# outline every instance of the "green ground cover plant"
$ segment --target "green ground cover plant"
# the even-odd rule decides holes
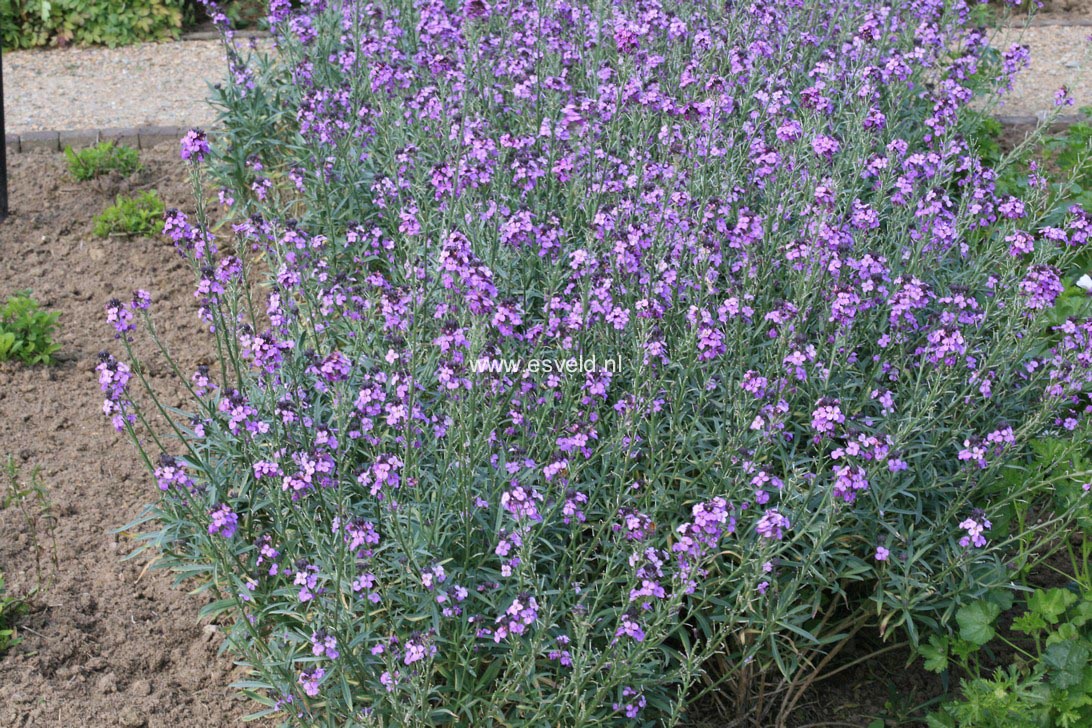
[[[927,669],[944,673],[950,671],[969,676],[961,681],[959,698],[946,703],[927,718],[929,728],[1039,728],[1046,725],[1073,728],[1092,724],[1092,589],[1088,580],[1089,541],[1084,540],[1072,556],[1079,574],[1066,587],[1038,588],[1023,598],[1020,611],[1003,630],[998,618],[1013,606],[1012,592],[1000,592],[962,607],[957,613],[958,635],[931,637],[929,643],[921,647]],[[1006,649],[1014,655],[1012,662],[989,669],[991,646]]]
[[[60,313],[43,310],[28,291],[9,296],[0,308],[0,362],[15,359],[29,365],[50,364],[53,360],[53,355],[61,348],[52,339]]]
[[[131,343],[140,334],[159,344],[147,291],[106,303],[120,357],[105,354],[97,367],[111,425],[132,438],[161,491],[139,522],[147,549],[210,600],[203,613],[232,624],[227,646],[254,673],[239,686],[268,714],[293,725],[677,725],[693,702],[716,690],[737,724],[785,725],[806,691],[861,634],[920,648],[933,636],[959,637],[967,610],[999,598],[1077,518],[1069,464],[1085,451],[1092,408],[1092,322],[1056,314],[1092,232],[1092,217],[1030,174],[1017,194],[1001,186],[1019,154],[985,161],[963,123],[974,96],[1004,88],[1027,58],[1020,48],[992,50],[965,2],[858,4],[848,0],[744,6],[626,0],[589,4],[390,2],[271,3],[277,58],[249,53],[222,24],[233,82],[220,88],[222,136],[191,130],[180,146],[195,188],[196,215],[167,211],[163,230],[190,266],[217,358],[191,375],[162,353],[193,395],[185,409],[168,406],[146,380]]]
[[[114,204],[106,208],[102,213],[95,217],[93,229],[95,235],[99,237],[140,235],[150,236],[160,232],[165,207],[156,190],[148,190],[132,196],[118,194]]]
[[[78,181],[86,181],[114,171],[126,177],[140,168],[139,151],[133,148],[111,142],[102,142],[94,146],[78,150],[68,147],[64,150],[70,174]]]

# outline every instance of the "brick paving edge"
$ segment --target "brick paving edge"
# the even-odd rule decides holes
[[[69,146],[77,149],[92,146],[102,141],[110,141],[142,149],[149,149],[164,142],[176,142],[184,136],[191,127],[171,126],[144,126],[140,127],[112,128],[85,130],[35,131],[16,134],[7,134],[5,140],[8,150],[14,152],[27,152],[39,150],[58,152]]]

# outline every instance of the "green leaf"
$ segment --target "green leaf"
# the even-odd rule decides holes
[[[924,666],[926,670],[937,673],[941,673],[948,669],[948,640],[947,636],[931,635],[928,644],[923,644],[919,646],[919,652],[924,659]]]
[[[1092,620],[1092,601],[1087,596],[1078,606],[1074,614],[1071,615],[1070,622],[1079,627]]]
[[[925,720],[928,728],[955,728],[956,724],[953,718],[946,714],[942,713],[930,713]]]
[[[1035,614],[1039,616],[1050,625],[1056,624],[1067,608],[1074,604],[1079,599],[1076,595],[1065,589],[1056,588],[1047,590],[1037,590],[1028,600],[1028,607]]]
[[[1046,649],[1043,655],[1043,663],[1051,670],[1050,683],[1055,687],[1061,689],[1067,689],[1080,683],[1085,669],[1088,665],[1090,656],[1089,648],[1084,643],[1075,640],[1052,645]]]
[[[994,622],[1001,613],[1001,609],[996,604],[983,600],[979,600],[961,608],[955,615],[960,628],[960,636],[975,645],[982,646],[995,636],[996,632],[993,626]]]
[[[1028,611],[1023,614],[1014,620],[1012,626],[1013,630],[1026,634],[1033,634],[1046,629],[1047,625],[1042,616],[1032,611]]]

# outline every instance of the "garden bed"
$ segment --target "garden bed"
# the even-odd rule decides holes
[[[230,724],[259,704],[295,725],[615,725],[639,717],[648,725],[910,725],[937,700],[962,675],[985,675],[1001,643],[1038,660],[1040,636],[1078,600],[1061,582],[1015,606],[1011,585],[1038,586],[1047,544],[1072,543],[1067,513],[1085,510],[1085,446],[1081,405],[1092,378],[1092,327],[1064,319],[1085,309],[1088,259],[1071,250],[1092,239],[1085,178],[1063,187],[1000,166],[998,178],[986,170],[1023,132],[954,113],[971,95],[955,82],[982,49],[976,35],[960,58],[893,52],[890,63],[922,62],[952,74],[934,105],[914,95],[924,71],[851,113],[861,94],[804,88],[801,121],[786,118],[775,135],[731,123],[733,103],[693,102],[682,79],[671,102],[645,93],[663,58],[640,56],[648,74],[621,106],[589,76],[567,91],[582,99],[539,123],[523,82],[476,103],[434,92],[445,63],[417,63],[409,86],[365,83],[354,52],[387,53],[330,32],[344,17],[292,17],[283,62],[293,75],[235,65],[239,86],[222,94],[229,146],[192,130],[181,143],[182,166],[169,146],[146,154],[141,172],[74,183],[59,156],[26,155],[14,163],[14,217],[0,229],[6,293],[25,289],[62,318],[55,367],[0,366],[0,404],[11,479],[42,484],[29,508],[0,508],[0,570],[31,609],[17,624],[22,642],[0,660],[0,676],[12,697],[0,724]],[[1092,642],[1071,638],[1087,619],[1074,609],[1029,679],[1062,691],[1081,683]],[[154,500],[154,552],[201,593],[188,599],[140,559],[122,563],[136,533],[115,530]],[[185,171],[233,212],[234,238],[201,209],[166,213],[166,231],[189,266],[156,234],[166,206],[190,207]],[[506,48],[486,6],[458,20],[437,4],[434,19],[469,24],[441,42]],[[538,377],[539,353],[577,353],[592,363],[582,383]],[[645,43],[617,20],[600,83]],[[1044,171],[1063,170],[1091,133],[1081,124],[1045,158]],[[100,420],[96,378],[114,427],[132,437],[162,492]],[[952,719],[998,693],[982,678],[944,711]],[[699,148],[725,154],[725,163],[692,178],[679,173]],[[325,94],[359,84],[368,104],[336,111]],[[281,91],[298,101],[300,128],[256,121],[281,118]],[[132,322],[154,325],[175,359],[165,362]],[[312,78],[312,61],[335,57],[347,78]],[[769,226],[754,214],[775,199],[796,212]],[[434,143],[435,120],[461,124],[454,148]],[[649,150],[627,147],[660,120],[672,125]],[[232,649],[253,676],[214,656],[227,627]],[[550,31],[565,48],[571,24],[599,22],[562,15]],[[122,192],[143,197],[117,206],[112,221],[90,220]],[[235,703],[225,685],[242,676],[254,705]],[[694,54],[715,69],[721,56],[696,34]],[[664,19],[657,36],[666,49],[686,29]],[[404,115],[405,89],[420,86],[420,113]],[[1034,656],[1000,633],[1035,633]],[[894,138],[895,120],[934,131]],[[530,362],[518,379],[489,362]],[[629,369],[594,369],[600,350]],[[695,696],[710,676],[724,686],[712,697]],[[713,147],[685,124],[705,118]],[[827,105],[861,130],[828,122]],[[539,209],[559,215],[532,227]],[[866,17],[858,41],[877,30]]]

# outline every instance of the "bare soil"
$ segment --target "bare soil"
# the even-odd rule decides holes
[[[30,597],[31,611],[18,625],[23,642],[0,657],[0,727],[32,726],[168,726],[172,728],[238,725],[238,718],[255,707],[237,698],[227,684],[243,676],[225,656],[216,656],[222,636],[213,625],[200,624],[197,614],[204,601],[173,587],[166,572],[145,569],[146,560],[121,561],[135,545],[131,535],[113,532],[136,517],[157,492],[131,444],[113,432],[102,412],[95,368],[101,349],[122,353],[103,317],[103,304],[112,297],[128,299],[136,287],[152,291],[156,323],[186,372],[202,358],[208,340],[197,317],[190,270],[163,239],[118,237],[102,240],[91,235],[92,220],[118,193],[156,187],[168,206],[188,207],[193,197],[173,144],[143,152],[144,170],[126,179],[115,177],[77,184],[67,174],[63,154],[27,153],[9,156],[11,216],[0,224],[0,297],[28,288],[45,307],[61,312],[57,341],[62,346],[56,365],[31,367],[0,362],[0,464],[11,454],[25,475],[40,467],[56,520],[57,568],[45,561],[46,588]],[[12,595],[30,595],[38,584],[31,535],[17,507],[0,509],[0,566]],[[151,383],[160,392],[178,391],[166,366],[138,339],[137,352],[148,361]]]

